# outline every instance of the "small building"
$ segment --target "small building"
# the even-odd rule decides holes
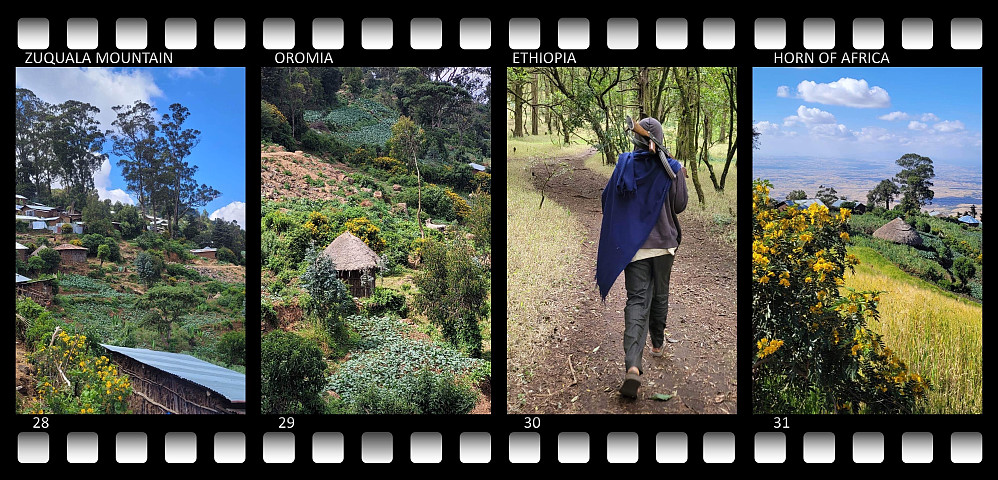
[[[898,217],[877,229],[873,234],[874,237],[905,245],[916,246],[922,245],[923,241],[921,237],[913,227]]]
[[[810,207],[810,205],[815,204],[827,207],[821,200],[816,198],[811,199],[795,200],[785,200],[787,206],[794,206],[800,209],[804,210]]]
[[[321,253],[332,261],[337,271],[337,277],[345,283],[350,290],[352,296],[359,297],[365,297],[370,296],[374,289],[374,280],[381,264],[381,258],[361,240],[347,230],[335,239]]]
[[[957,219],[961,224],[965,224],[972,227],[979,227],[981,222],[975,218],[969,215],[964,215]]]
[[[70,263],[86,263],[88,249],[84,247],[68,244],[62,244],[52,248],[59,252],[61,259],[61,263],[65,264]]]
[[[108,351],[112,361],[129,379],[134,393],[128,398],[129,408],[136,414],[245,414],[246,391],[244,374],[183,354],[101,344]]]
[[[190,250],[190,253],[197,256],[208,259],[216,259],[217,248],[205,247],[203,248]]]
[[[54,207],[50,207],[48,206],[31,204],[26,206],[25,215],[37,216],[46,218],[54,216],[58,214],[58,209]]]
[[[16,204],[20,206],[26,205],[27,198],[21,195],[17,194],[15,194],[15,196]]]
[[[29,224],[29,229],[33,231],[46,230],[48,229],[48,226],[44,219],[31,215],[16,215],[16,220],[25,222]]]
[[[862,214],[866,212],[867,208],[864,203],[839,199],[831,204],[831,208],[838,210],[844,207],[850,209],[852,213],[857,214]]]
[[[21,260],[26,262],[28,258],[30,248],[17,242],[16,242],[16,248],[17,258]]]
[[[42,306],[49,306],[52,301],[52,278],[40,279],[34,280],[16,273],[16,297],[26,297],[30,298],[38,304]]]
[[[486,171],[486,167],[482,165],[473,162],[468,164],[470,167],[477,171],[484,172]]]

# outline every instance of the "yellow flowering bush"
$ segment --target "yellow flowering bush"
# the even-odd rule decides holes
[[[365,217],[358,217],[347,221],[343,224],[352,234],[363,240],[366,245],[374,251],[379,253],[384,250],[386,243],[380,236],[380,229]]]
[[[32,361],[38,368],[37,397],[28,403],[25,413],[60,413],[99,414],[126,413],[128,409],[128,396],[133,392],[128,376],[120,374],[116,366],[105,356],[94,356],[87,350],[86,335],[72,335],[60,330],[52,345],[42,344],[31,357]]]
[[[881,341],[881,336],[868,328],[871,321],[879,321],[878,305],[880,292],[859,292],[843,287],[844,275],[860,261],[845,250],[850,240],[847,228],[850,211],[844,208],[834,215],[825,206],[814,204],[805,209],[793,207],[778,209],[769,197],[771,183],[757,180],[753,185],[752,296],[753,300],[752,325],[757,350],[753,370],[753,402],[755,413],[913,413],[931,385],[928,380],[908,371],[906,365]]]
[[[471,213],[471,209],[467,202],[459,195],[447,188],[446,194],[452,204],[455,213],[459,219],[464,219]]]
[[[409,173],[406,166],[402,161],[392,157],[383,156],[374,158],[372,160],[373,165],[377,168],[388,172],[392,175],[404,175]]]

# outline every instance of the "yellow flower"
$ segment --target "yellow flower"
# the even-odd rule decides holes
[[[765,275],[761,277],[758,279],[759,283],[766,284],[769,282],[769,277]]]

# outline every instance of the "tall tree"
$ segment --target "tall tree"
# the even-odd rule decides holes
[[[191,115],[187,108],[177,102],[169,106],[171,113],[163,115],[160,127],[164,139],[167,158],[167,168],[172,173],[173,183],[170,198],[172,205],[169,216],[169,230],[171,237],[177,229],[177,224],[181,215],[182,185],[188,182],[188,177],[193,175],[194,171],[184,159],[191,154],[191,150],[199,143],[201,132],[195,129],[183,129],[183,122]]]
[[[674,67],[674,78],[680,94],[679,115],[677,122],[677,143],[676,154],[678,158],[693,165],[687,165],[695,187],[699,203],[703,206],[705,199],[704,194],[698,178],[697,131],[700,109],[696,86],[696,68],[686,68]]]
[[[539,75],[535,69],[531,74],[531,135],[538,135],[538,117],[539,87]]]
[[[897,165],[901,166],[902,170],[895,175],[895,181],[898,185],[902,195],[900,206],[905,212],[917,212],[923,205],[930,204],[935,196],[931,188],[934,184],[930,181],[935,176],[931,158],[912,153],[908,153],[902,156],[896,161]]]
[[[421,207],[421,178],[417,158],[417,154],[424,137],[424,133],[423,129],[417,126],[409,117],[401,116],[391,128],[392,133],[389,142],[391,155],[395,158],[402,159],[411,159],[415,168],[417,175],[417,222],[419,225],[421,238],[424,237],[422,220],[420,219]]]
[[[871,207],[884,203],[885,209],[890,210],[890,202],[901,192],[892,179],[884,179],[873,189],[868,192],[867,200]]]
[[[140,210],[145,215],[150,185],[155,174],[152,167],[156,166],[158,153],[156,134],[158,127],[154,115],[157,109],[137,99],[132,105],[121,105],[111,108],[117,113],[117,119],[112,123],[113,129],[111,135],[113,154],[121,158],[117,162],[122,171],[127,187],[139,197]]]
[[[37,201],[48,201],[39,197],[43,192],[47,197],[51,197],[51,181],[56,167],[55,156],[52,149],[51,131],[54,118],[52,106],[37,97],[30,89],[17,88],[15,96],[15,171],[16,193]]]
[[[59,175],[64,183],[64,188],[68,189],[70,201],[82,204],[86,201],[87,196],[94,187],[93,176],[107,157],[101,152],[105,139],[105,134],[95,116],[101,111],[95,106],[75,100],[68,100],[56,108],[57,114],[52,130],[53,150],[59,163]]]

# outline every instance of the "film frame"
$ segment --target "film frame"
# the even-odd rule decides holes
[[[515,415],[492,411],[492,415],[506,415],[505,419],[415,416],[382,418],[322,416],[296,416],[294,463],[311,463],[313,432],[342,433],[343,463],[380,463],[364,456],[365,434],[387,432],[392,436],[370,436],[374,442],[391,442],[392,465],[417,463],[408,458],[411,433],[440,432],[442,464],[474,463],[460,457],[464,433],[488,433],[490,453],[486,462],[504,464],[537,463],[560,464],[559,434],[578,432],[578,425],[584,425],[588,463],[658,463],[660,433],[682,433],[686,438],[686,464],[710,464],[702,455],[720,444],[722,452],[731,451],[732,462],[722,454],[720,463],[771,463],[758,460],[759,434],[784,433],[785,459],[774,463],[804,464],[802,443],[808,433],[834,433],[834,463],[853,463],[854,434],[865,432],[882,433],[883,465],[904,464],[902,449],[908,417],[875,417],[876,428],[868,427],[869,417],[832,417],[790,416],[780,420],[768,415],[751,414],[750,364],[738,353],[739,413],[729,416],[658,416],[670,426],[663,430],[650,425],[628,429],[618,428],[619,416]],[[407,48],[410,20],[424,16],[392,17],[393,45],[389,49],[362,48],[362,21],[372,16],[328,16],[344,20],[344,48],[333,51],[334,65],[417,66],[439,64],[439,54],[447,54],[447,64],[512,67],[516,52],[573,53],[575,63],[552,63],[559,66],[634,65],[732,65],[740,68],[740,110],[751,112],[751,68],[774,66],[773,50],[755,47],[757,18],[779,18],[785,20],[786,51],[804,51],[800,26],[807,17],[833,18],[828,15],[728,17],[733,25],[732,48],[706,49],[700,41],[706,16],[681,16],[687,23],[687,47],[673,51],[656,48],[656,18],[638,18],[635,48],[607,49],[606,18],[588,18],[588,48],[559,49],[558,21],[569,16],[496,16],[487,14],[456,17],[425,15],[443,20],[442,47],[424,51]],[[220,417],[204,423],[201,417],[143,418],[141,430],[127,425],[124,418],[55,416],[48,432],[47,460],[51,464],[66,463],[66,434],[92,431],[99,437],[97,465],[115,464],[116,434],[138,430],[146,434],[146,463],[164,464],[163,449],[167,432],[193,432],[198,436],[196,465],[215,462],[214,435],[223,431],[244,434],[244,464],[264,464],[264,435],[279,432],[280,416],[258,414],[259,375],[247,368],[247,417]],[[174,66],[228,66],[246,68],[246,105],[252,105],[259,85],[259,67],[275,65],[274,50],[264,48],[264,20],[289,16],[202,15],[146,15],[147,51],[165,51],[163,25],[167,18],[196,18],[198,42],[193,50],[177,51]],[[883,20],[884,47],[892,66],[988,66],[979,27],[976,48],[952,49],[949,34],[953,18],[983,20],[982,15],[868,16]],[[931,433],[932,463],[982,462],[980,415],[918,416],[918,432]],[[11,22],[13,32],[18,32],[20,19],[47,19],[48,44],[25,49],[15,39],[13,67],[25,66],[24,50],[67,52],[64,25],[69,18],[96,18],[99,26],[96,51],[114,52],[116,18],[89,14],[54,16],[20,13]],[[244,47],[223,51],[212,45],[215,18],[242,18],[245,26]],[[482,49],[461,48],[459,28],[461,18],[487,18],[492,29],[488,48]],[[931,49],[905,48],[902,44],[902,26],[905,18],[931,18]],[[538,42],[533,49],[513,48],[508,25],[513,18],[537,18]],[[310,51],[312,20],[326,16],[295,17],[294,51]],[[852,17],[835,15],[835,50],[856,51],[845,44],[852,38]],[[247,107],[247,166],[253,166],[259,122]],[[634,447],[634,452],[611,460],[608,435],[615,433],[633,434],[612,438]],[[530,434],[527,457],[513,458],[513,435]],[[37,419],[15,414],[18,433],[37,433]],[[745,301],[750,285],[739,275],[738,311],[752,311]],[[737,344],[747,351],[751,345],[751,329],[739,323]],[[247,364],[259,359],[259,339],[247,341]],[[259,232],[248,222],[247,249],[259,248]],[[752,115],[742,115],[738,121],[738,132],[752,131]],[[741,187],[751,183],[751,168],[744,168],[736,179]],[[738,233],[741,251],[751,234],[743,221]],[[247,289],[252,291],[254,274],[260,267],[248,265]],[[737,153],[751,165],[752,151],[743,144]],[[711,439],[718,442],[705,446],[704,434],[731,433]],[[493,110],[493,123],[505,122],[505,115]],[[744,219],[747,202],[739,201],[738,217]],[[739,273],[749,265],[743,255],[738,258]],[[248,174],[247,191],[260,185]],[[103,66],[96,62],[63,66]],[[254,305],[250,300],[247,311],[248,324]],[[541,62],[514,62],[527,67]],[[145,64],[123,63],[125,67]]]

